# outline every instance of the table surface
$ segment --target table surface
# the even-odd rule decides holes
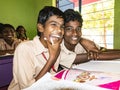
[[[114,60],[106,61],[108,60],[100,61],[101,60],[96,61],[92,61],[94,60],[88,62],[77,65],[74,65],[73,68],[82,69],[84,70],[97,71],[107,72],[118,73],[120,74],[120,59],[118,59]]]

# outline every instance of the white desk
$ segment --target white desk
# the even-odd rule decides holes
[[[38,89],[46,90],[51,89],[49,90],[54,90],[58,88],[60,89],[60,88],[64,89],[62,88],[75,88],[72,90],[109,90],[104,88],[102,88],[87,84],[83,83],[81,83],[81,84],[69,81],[65,80],[67,81],[62,80],[58,81],[51,79],[52,78],[48,75],[50,74],[46,75],[48,74],[45,75],[35,83],[29,87],[23,90],[40,90]],[[112,61],[92,61],[81,64],[74,66],[74,68],[77,68],[85,70],[96,71],[112,72],[116,73],[120,73],[120,60],[116,60]]]
[[[74,65],[73,68],[83,69],[84,70],[97,71],[109,72],[118,73],[120,74],[120,59],[116,59],[118,60],[104,61],[92,61],[84,63],[78,65]]]

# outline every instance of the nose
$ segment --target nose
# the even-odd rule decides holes
[[[77,35],[77,32],[75,28],[72,33],[75,35]]]
[[[56,29],[58,33],[62,33],[64,30],[64,29],[60,27],[62,26],[57,26],[59,27],[56,27]]]
[[[9,34],[10,36],[14,34],[12,32],[8,32],[8,36]]]

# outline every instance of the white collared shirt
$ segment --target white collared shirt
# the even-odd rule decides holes
[[[27,87],[31,85],[35,82],[35,78],[39,73],[46,63],[46,59],[42,56],[42,53],[44,53],[46,57],[46,58],[50,58],[49,57],[48,49],[44,47],[40,41],[38,36],[35,36],[33,40],[20,43],[16,49],[14,54],[13,67],[13,78],[12,82],[11,82],[9,87],[8,90],[20,90]],[[59,56],[58,59],[54,65],[55,70],[57,70],[59,63]],[[51,68],[51,73],[55,73],[54,72]]]

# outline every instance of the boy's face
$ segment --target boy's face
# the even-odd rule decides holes
[[[73,45],[77,44],[81,38],[82,32],[81,31],[81,27],[82,27],[81,23],[79,23],[76,19],[75,21],[71,21],[67,23],[65,23],[64,37],[65,42]]]
[[[63,18],[59,17],[55,15],[52,16],[48,19],[43,27],[44,28],[43,35],[44,33],[44,37],[48,38],[46,39],[50,41],[50,38],[51,32],[56,31],[57,31],[59,35],[63,36],[64,32],[64,22]],[[58,39],[54,38],[54,41]],[[62,39],[62,38],[61,37],[61,39]]]
[[[13,40],[15,37],[15,32],[12,28],[8,27],[6,27],[3,31],[3,38],[7,40]]]
[[[24,28],[19,28],[19,33],[21,34],[25,34],[25,32],[26,32]]]

